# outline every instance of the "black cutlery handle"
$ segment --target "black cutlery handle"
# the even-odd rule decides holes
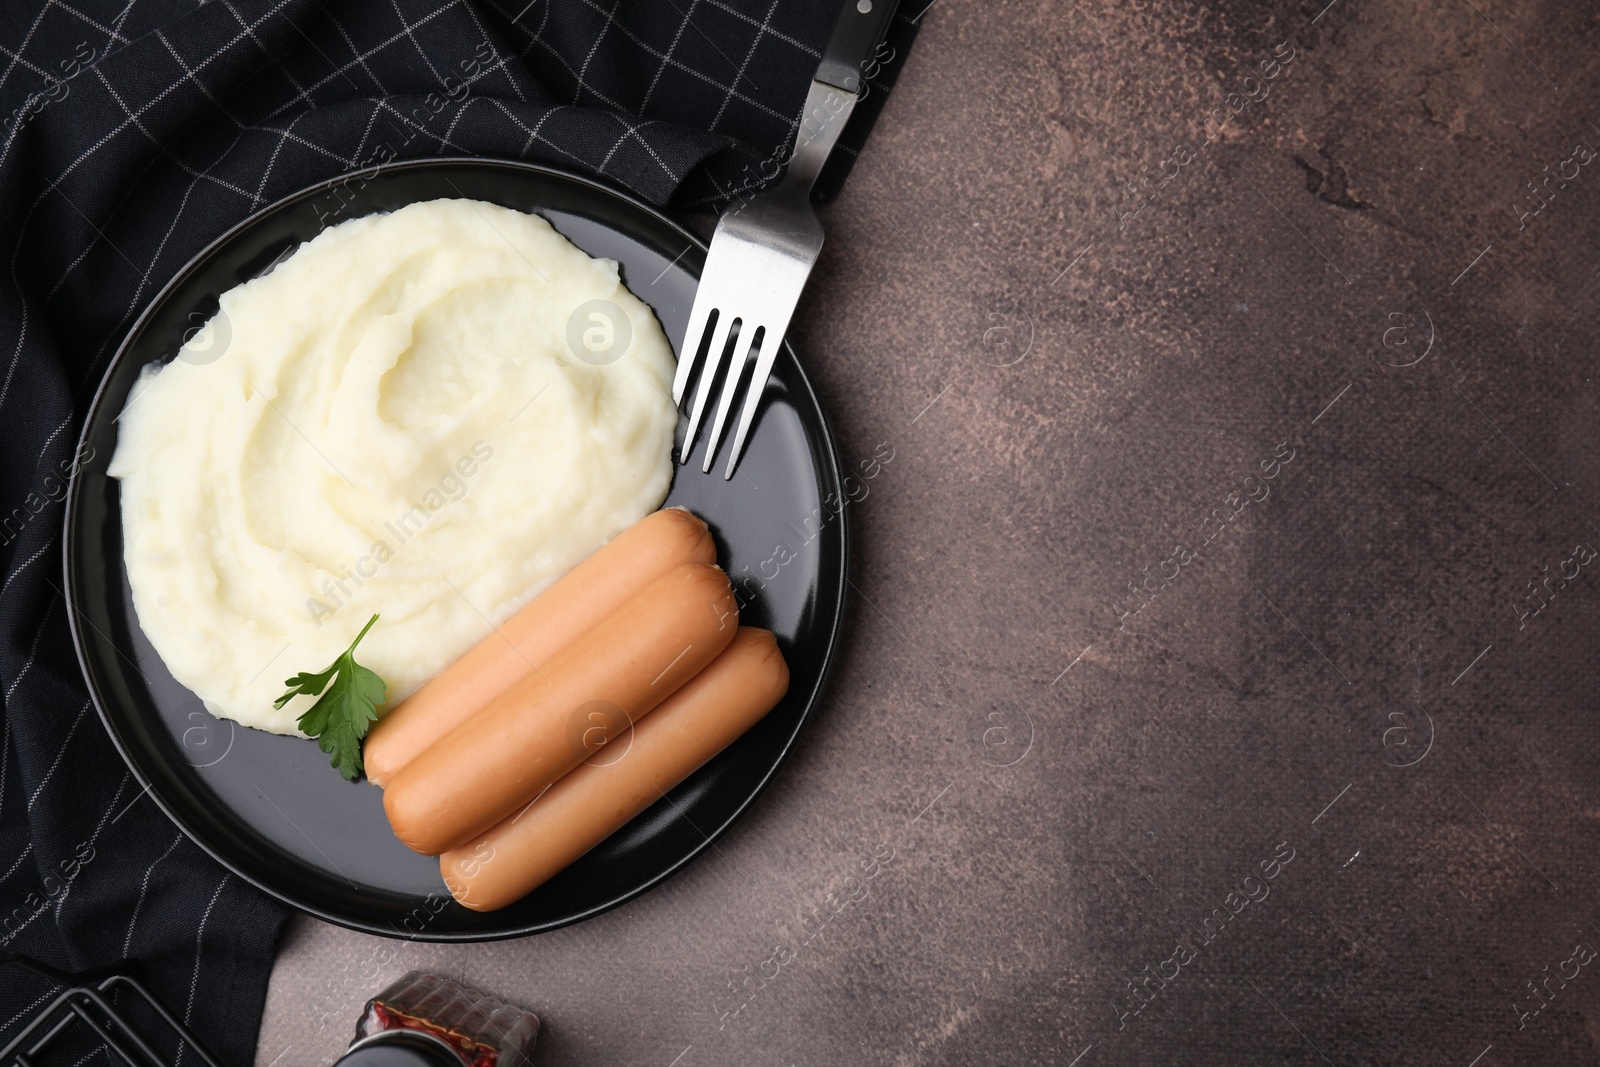
[[[894,14],[897,0],[845,0],[814,78],[851,93],[858,93],[861,87],[862,71],[883,39]]]

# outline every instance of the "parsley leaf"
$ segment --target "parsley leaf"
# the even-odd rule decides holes
[[[353,780],[364,771],[360,745],[370,726],[378,717],[376,708],[386,698],[386,685],[379,675],[354,660],[354,650],[380,616],[374,614],[348,648],[325,670],[315,673],[302,672],[286,680],[287,691],[274,701],[274,708],[281,708],[297,694],[320,697],[296,722],[300,730],[318,741],[319,748],[330,756],[330,762],[346,780]]]

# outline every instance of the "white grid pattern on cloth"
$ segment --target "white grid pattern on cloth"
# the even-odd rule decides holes
[[[0,1033],[3,1033],[29,1016],[55,994],[56,990],[47,988],[44,992],[4,1024],[0,1024]]]
[[[18,577],[33,563],[43,556],[52,545],[47,540],[42,546],[14,569],[0,585],[0,598],[4,597],[12,582]]]
[[[436,154],[442,154],[444,144],[450,142],[456,128],[465,117],[469,108],[476,100],[470,94],[464,97],[454,116],[442,135],[440,148],[436,149]]]
[[[464,9],[472,20],[483,39],[487,41],[491,36],[481,18],[473,5],[469,3],[464,5]],[[527,96],[519,83],[514,79],[509,79],[511,87],[520,101],[527,102]],[[502,66],[506,59],[502,58],[497,62]]]
[[[415,44],[414,31],[458,5],[461,0],[453,0],[416,23],[405,22],[400,30],[350,61],[338,67],[310,86],[310,92],[317,92],[339,78],[349,78],[349,72],[355,65],[362,65],[402,39],[409,39]],[[270,119],[292,108],[292,102],[287,102],[266,117]]]
[[[141,879],[140,893],[130,914],[129,924],[123,941],[122,954],[124,958],[131,958],[132,942],[140,911],[148,891],[150,880],[156,867],[172,853],[184,839],[182,831],[176,831],[170,846],[147,867]]]
[[[764,103],[737,91],[738,79],[743,76],[743,67],[739,68],[733,84],[724,84],[703,71],[669,57],[667,53],[653,47],[642,38],[619,26],[618,31],[643,50],[661,59],[663,63],[662,70],[669,67],[721,90],[725,94],[717,114],[718,121],[731,100],[737,100],[782,121],[792,121],[788,117]],[[775,32],[765,25],[738,13],[758,29],[757,35],[751,47],[751,53],[764,35],[792,45],[809,55],[820,59],[820,53],[785,35]],[[579,87],[589,92],[614,109],[627,110],[622,104],[605,96],[583,81],[582,72],[573,70],[562,55],[545,42],[538,41],[576,77]],[[604,12],[611,16],[596,0],[580,0],[587,6],[598,12]],[[692,10],[684,16],[684,27],[691,26]],[[768,21],[780,0],[774,0],[768,10]],[[714,4],[707,0],[708,5],[727,11],[726,5]]]
[[[103,25],[73,5],[61,3],[59,7],[75,17],[81,20],[98,32],[106,34],[108,38],[108,48],[112,43],[123,44],[130,43],[130,39],[122,35],[117,28],[121,22],[121,18],[115,23],[109,26]],[[124,6],[121,16],[125,17],[126,13],[131,10],[133,4],[131,2]]]
[[[114,329],[109,333],[95,354],[95,366],[105,356],[106,350],[119,336],[140,308],[142,296],[148,284],[148,276],[142,279],[132,298],[128,302]],[[203,175],[196,175],[186,190],[184,197],[158,249],[158,253],[165,248],[166,243],[175,229],[182,211]],[[242,132],[235,137],[234,144],[244,137]],[[241,190],[242,196],[250,196]]]
[[[138,114],[133,111],[102,72],[95,70],[97,77],[108,94],[127,117],[128,122],[137,130],[163,155],[194,177],[204,177],[215,182],[222,187],[248,198],[252,195],[240,187],[195,170],[182,161],[141,122]],[[186,70],[186,77],[192,77]]]
[[[23,666],[4,694],[4,699],[8,701],[31,669],[38,653],[39,644],[44,634],[51,615],[54,611],[56,602],[52,600],[46,610],[46,614],[35,634]],[[0,810],[3,810],[5,792],[4,788],[6,768],[5,763],[5,755],[9,748],[9,729],[4,734],[4,741],[0,743]],[[0,876],[0,881],[4,881],[4,876]]]
[[[293,136],[287,128],[280,128],[245,123],[232,113],[188,66],[187,62],[158,28],[153,34],[160,42],[173,60],[184,71],[186,78],[212,105],[217,112],[241,130],[252,132],[273,132],[289,138],[300,146],[324,155],[348,168],[356,166],[352,160],[307,139]],[[232,189],[247,197],[251,195],[240,187],[227,185]],[[359,150],[354,158],[359,160]]]
[[[11,74],[22,59],[22,53],[26,51],[30,43],[52,8],[56,6],[58,0],[49,0],[38,13],[15,53],[5,50],[11,61],[0,75],[0,89],[3,89]],[[27,63],[28,68],[43,76],[43,69]]]
[[[147,271],[136,288],[114,330],[107,337],[97,351],[95,357],[96,365],[103,356],[107,347],[120,335],[122,328],[126,326],[140,308],[143,295],[149,284],[149,272]],[[177,226],[179,220],[195,188],[207,175],[205,171],[194,174],[181,202],[179,209],[174,215],[158,247],[152,262],[157,260]],[[250,193],[230,183],[224,187],[247,199],[251,197]],[[94,246],[92,241],[74,262],[69,270],[76,267]],[[235,145],[244,135],[242,131],[234,138]],[[65,283],[69,275],[65,274],[56,288]],[[1,401],[4,394],[0,394]]]
[[[12,60],[7,69],[7,73],[19,65],[42,78],[51,76],[51,72],[32,63],[22,58],[20,54],[0,45],[0,52]]]
[[[755,187],[737,184],[725,186],[713,175],[708,174],[709,183],[715,191],[697,198],[678,200],[679,207],[688,210],[715,206],[750,191]],[[898,10],[893,21],[897,26],[908,28],[914,33],[922,16],[932,4],[928,3],[915,17]],[[864,81],[878,96],[880,100],[888,96],[893,86],[893,82],[886,83],[877,76]],[[858,150],[848,143],[840,142],[834,146],[834,153],[852,160],[858,157]],[[790,118],[783,139],[784,145],[790,144],[799,127],[800,114]],[[810,54],[821,55],[798,42],[793,42]],[[793,40],[783,35],[769,31],[769,35],[786,40]],[[726,8],[726,4],[714,3],[715,7]],[[888,64],[879,69],[880,76]],[[583,0],[592,4],[594,0]],[[705,0],[710,4],[715,0]]]
[[[260,40],[256,31],[266,20],[251,26],[230,0],[220,0],[222,5],[244,28],[250,39],[264,55],[271,56],[271,52]],[[278,68],[295,88],[298,96],[307,108],[314,109],[317,105],[305,88],[301,86],[291,73],[279,63]]]
[[[113,812],[119,810],[118,805],[123,792],[133,777],[132,772],[125,772],[116,790],[87,842],[88,847],[92,850],[109,823],[114,821]],[[62,910],[70,899],[72,889],[75,883],[69,882],[56,903],[55,915],[59,923]]]
[[[129,43],[131,39],[123,36],[120,31],[126,20],[131,13],[138,0],[128,0],[127,4],[123,7],[109,29],[109,35],[124,44]]]
[[[736,94],[734,90],[740,79],[745,77],[745,72],[766,34],[770,32],[770,22],[779,5],[780,0],[772,0],[767,13],[750,44],[733,83],[714,117],[709,129],[714,132],[720,124],[726,112],[728,104]]]
[[[591,87],[584,85],[578,72],[572,68],[566,57],[545,40],[541,36],[534,37],[529,46],[518,58],[524,58],[536,45],[543,47],[550,56],[558,62],[576,79],[580,89],[587,89],[598,101],[615,110],[626,110],[621,104]]]
[[[366,57],[359,55],[359,49],[341,21],[331,13],[327,16],[345,42],[352,54],[357,56],[355,62],[361,66],[381,95],[387,96],[388,92],[383,86],[380,80],[367,63]]]
[[[50,193],[55,192],[65,180],[93,155],[108,144],[129,126],[136,123],[139,117],[155,107],[187,80],[187,76],[172,83],[154,98],[135,111],[129,111],[125,120],[108,132],[92,145],[86,149],[41,192],[30,207],[23,224],[23,231],[39,205]],[[256,26],[270,18],[294,0],[279,0],[278,4]],[[253,27],[246,27],[245,31],[224,47],[230,48],[248,36],[253,36]],[[4,154],[0,154],[0,167],[6,163]],[[0,408],[3,408],[4,396],[0,393]],[[7,149],[14,140],[14,136],[7,141]],[[218,51],[213,59],[225,53]],[[205,63],[196,69],[204,69]],[[21,239],[20,232],[18,240],[20,247]],[[13,282],[18,281],[13,274]]]
[[[97,842],[115,805],[132,776],[130,772],[125,774],[106,812],[102,817],[89,841],[90,848]],[[52,910],[47,907],[40,907],[31,914],[26,921],[20,924],[4,938],[0,940],[0,948],[5,947],[39,918]],[[66,904],[71,892],[70,882],[66,889],[56,903],[55,912],[58,922],[61,908]],[[200,945],[197,939],[197,950]]]
[[[614,144],[597,169],[599,173],[605,173],[606,167],[617,151],[628,138],[635,138],[668,175],[672,174],[671,170],[644,138],[638,137],[638,131],[646,126],[650,125],[653,120],[646,120],[636,123],[630,123],[618,116],[618,120],[627,127]]]
[[[360,140],[353,155],[353,159],[361,161],[368,140],[376,126],[376,122],[382,109],[374,101],[371,113],[365,126]]]
[[[640,110],[647,108],[651,97],[659,84],[662,75],[667,68],[677,47],[685,32],[691,24],[695,9],[701,0],[690,0],[690,5],[688,11],[683,13],[683,20],[664,55],[653,79],[645,94]]]
[[[91,701],[85,701],[68,731],[67,737],[58,751],[56,757],[29,797],[27,807],[31,810],[60,767],[72,739],[92,706]]]
[[[251,206],[252,210],[264,201],[263,192],[270,178],[285,142],[295,123],[307,113],[301,112],[290,119],[288,126],[282,133],[273,150],[256,191],[251,198]]]
[[[440,74],[430,58],[422,48],[416,37],[415,30],[405,18],[400,8],[397,0],[391,0],[391,4],[404,25],[405,35],[412,45],[418,56],[428,68],[434,80],[443,85],[446,81]],[[440,8],[438,12],[442,13],[447,8]]]
[[[584,77],[607,32],[614,23],[615,17],[622,4],[622,0],[613,0],[611,9],[606,12],[606,18],[598,32],[580,70],[576,72],[578,91],[574,96],[573,103],[581,102],[582,92],[589,87],[584,82]]]
[[[791,45],[808,55],[820,61],[822,52],[804,42],[785,34],[773,30],[769,27],[766,32],[787,44]],[[762,25],[752,17],[720,0],[707,0],[709,5],[741,20],[746,21],[755,26]],[[770,11],[767,19],[763,21],[770,21]]]
[[[6,880],[19,869],[30,854],[32,850],[31,841],[22,851],[9,869],[0,875],[0,884]]]
[[[565,149],[546,138],[541,137],[539,131],[550,118],[566,109],[568,105],[558,105],[547,110],[533,127],[529,128],[526,124],[499,100],[491,101],[516,125],[528,133],[528,138],[519,154],[525,157],[529,147],[538,141],[557,151],[563,152],[576,161],[582,161]]]
[[[231,872],[224,870],[197,926],[195,941],[195,960],[188,997],[183,1016],[183,1022],[185,1026],[191,1025],[203,960],[202,948],[204,932],[217,902],[232,876]],[[173,1067],[180,1067],[188,1047],[186,1043],[180,1043]]]

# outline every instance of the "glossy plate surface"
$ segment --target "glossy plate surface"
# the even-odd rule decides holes
[[[263,272],[329,223],[436,198],[467,197],[539,214],[589,255],[618,260],[625,284],[654,310],[674,346],[680,346],[706,253],[703,242],[653,208],[587,179],[532,165],[463,159],[404,164],[307,189],[254,215],[207,248],[162,291],[132,328],[102,382],[83,430],[82,445],[94,450],[73,479],[66,518],[65,567],[77,652],[98,711],[125,759],[155,800],[188,835],[228,867],[266,892],[325,920],[372,933],[429,940],[480,940],[525,935],[572,923],[624,902],[656,884],[703,850],[749,806],[781,764],[817,702],[839,636],[848,549],[837,448],[813,390],[788,346],[781,353],[748,449],[732,482],[700,473],[700,451],[679,469],[667,503],[686,506],[709,521],[743,604],[742,621],[775,630],[793,675],[789,695],[761,723],[657,804],[539,890],[510,908],[482,915],[455,905],[444,888],[435,859],[412,854],[391,834],[376,786],[344,782],[312,741],[256,731],[212,718],[168,673],[139,627],[123,563],[118,485],[105,474],[116,444],[116,420],[142,366],[172,359],[185,333],[215,312],[218,294]]]

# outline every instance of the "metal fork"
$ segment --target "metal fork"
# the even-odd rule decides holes
[[[864,68],[870,62],[892,19],[896,0],[846,0],[810,88],[787,170],[779,184],[723,212],[716,226],[680,353],[673,389],[673,402],[681,405],[694,370],[700,371],[678,462],[687,462],[716,381],[723,381],[705,453],[703,472],[710,472],[733,402],[753,348],[756,354],[724,477],[732,479],[792,315],[822,246],[825,234],[809,200],[811,188],[855,106]],[[703,344],[708,327],[711,333],[709,347]]]

